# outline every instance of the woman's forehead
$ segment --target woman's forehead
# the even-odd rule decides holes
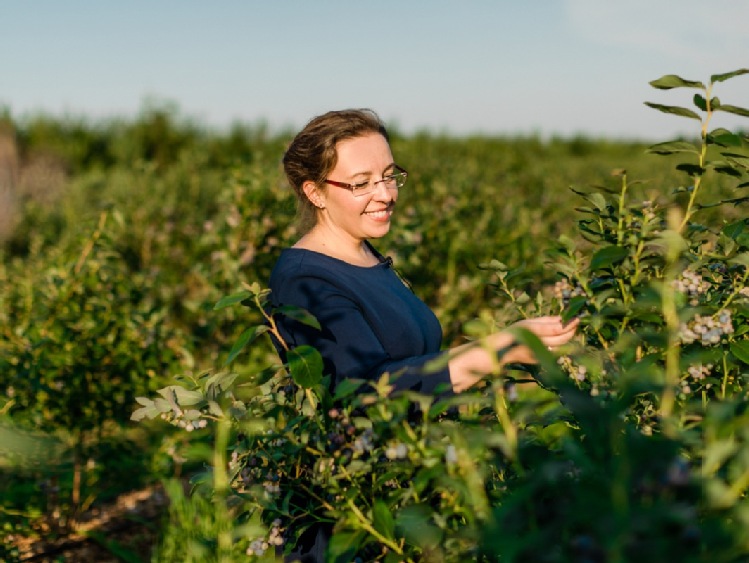
[[[353,173],[380,172],[392,163],[393,159],[390,147],[386,139],[379,132],[343,140],[336,145],[337,153],[337,161],[335,169]]]

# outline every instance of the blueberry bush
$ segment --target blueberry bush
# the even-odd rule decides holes
[[[274,561],[327,534],[329,561],[741,561],[747,558],[745,379],[747,372],[747,135],[713,125],[722,114],[746,118],[747,110],[715,97],[724,80],[745,80],[746,69],[712,76],[707,84],[668,75],[652,83],[658,90],[694,93],[689,107],[648,103],[652,109],[695,123],[695,136],[648,145],[600,139],[468,138],[392,134],[393,151],[411,174],[389,236],[377,242],[443,322],[445,345],[459,344],[527,316],[553,313],[582,319],[578,338],[552,355],[524,332],[515,336],[536,350],[540,364],[499,369],[475,389],[456,397],[390,396],[390,378],[372,383],[350,381],[331,391],[317,352],[305,347],[290,350],[284,366],[269,343],[278,315],[291,315],[314,326],[316,321],[298,309],[268,310],[265,284],[278,253],[296,239],[293,195],[283,185],[278,159],[290,135],[242,125],[220,135],[182,121],[172,108],[148,108],[133,122],[90,123],[74,119],[0,117],[0,473],[0,559],[21,560],[17,537],[52,540],[81,513],[117,491],[162,479],[171,502],[149,555],[135,555],[136,545],[102,542],[127,561]]]
[[[151,398],[141,397],[134,419],[161,418],[193,432],[216,427],[217,438],[205,473],[194,477],[194,503],[214,499],[214,510],[223,515],[212,529],[181,529],[190,540],[179,555],[188,561],[216,553],[219,560],[250,559],[269,562],[296,549],[316,533],[330,533],[327,557],[329,561],[490,561],[527,562],[598,561],[744,561],[749,553],[744,531],[748,523],[749,452],[746,428],[746,378],[749,374],[749,289],[749,222],[736,211],[749,199],[742,191],[749,186],[749,156],[747,135],[709,126],[718,111],[749,117],[749,110],[721,102],[712,91],[721,82],[749,73],[745,69],[712,76],[707,84],[669,75],[650,83],[655,89],[694,88],[693,109],[649,103],[655,110],[699,121],[699,138],[655,144],[647,152],[668,157],[680,179],[678,188],[653,187],[632,181],[626,169],[615,169],[611,186],[571,189],[584,203],[578,208],[577,235],[559,232],[537,270],[495,259],[483,263],[486,302],[497,306],[495,310],[477,309],[477,317],[463,328],[472,338],[514,319],[551,312],[582,319],[579,338],[555,355],[529,333],[516,331],[516,340],[535,349],[538,366],[511,366],[487,378],[477,389],[449,398],[406,393],[391,396],[391,373],[375,383],[348,380],[331,392],[318,352],[306,346],[288,350],[288,363],[253,372],[232,370],[233,363],[275,329],[275,318],[284,314],[316,327],[316,320],[300,309],[268,310],[267,291],[256,282],[217,303],[219,311],[246,305],[257,320],[240,335],[221,370],[183,379]],[[394,233],[413,253],[406,260],[420,261],[418,234]],[[447,252],[449,270],[465,247],[457,246]],[[526,251],[516,246],[506,253],[514,260]],[[448,283],[472,285],[451,272]],[[438,178],[431,190],[441,198]]]

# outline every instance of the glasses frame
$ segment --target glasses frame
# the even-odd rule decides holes
[[[389,189],[399,189],[405,184],[409,173],[403,168],[395,164],[393,166],[394,172],[387,175],[380,180],[372,182],[371,179],[365,182],[355,184],[347,183],[326,179],[322,182],[341,188],[348,189],[356,197],[360,197],[373,192],[377,189],[377,184],[390,181],[395,179],[395,187],[391,188],[386,185]],[[357,190],[367,190],[363,192],[357,193]],[[367,186],[371,186],[371,189],[367,189]],[[399,178],[403,179],[399,182]]]

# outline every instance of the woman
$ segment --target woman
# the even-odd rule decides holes
[[[320,331],[286,317],[278,318],[281,335],[290,347],[308,344],[316,348],[323,357],[326,373],[332,374],[334,385],[349,377],[376,381],[385,373],[391,374],[395,390],[410,389],[425,393],[462,392],[504,363],[536,363],[529,348],[515,344],[508,331],[499,331],[477,342],[441,351],[441,328],[433,312],[411,292],[392,269],[391,264],[368,241],[387,235],[400,190],[406,182],[407,172],[396,164],[391,153],[387,131],[375,113],[369,110],[332,111],[311,120],[292,142],[283,158],[285,173],[298,198],[303,236],[290,248],[283,251],[270,277],[272,306],[293,305],[307,310],[321,323]],[[564,325],[559,317],[548,316],[525,320],[515,324],[531,331],[550,349],[568,342],[576,332],[577,320]]]

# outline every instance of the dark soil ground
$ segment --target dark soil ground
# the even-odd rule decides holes
[[[76,563],[133,563],[150,561],[152,552],[158,541],[161,519],[165,512],[168,500],[162,488],[157,485],[123,494],[111,503],[93,508],[82,515],[71,531],[64,533],[55,530],[48,524],[39,524],[37,537],[10,537],[5,539],[18,547],[20,562],[49,563],[67,562]]]

